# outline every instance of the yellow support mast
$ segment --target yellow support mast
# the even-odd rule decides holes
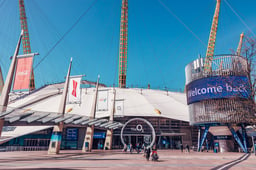
[[[28,54],[31,53],[30,39],[29,36],[27,20],[26,13],[25,9],[24,0],[19,0],[20,19],[21,29],[22,30],[24,30],[24,36],[22,38],[23,52],[24,54]],[[29,84],[29,91],[31,91],[35,89],[35,85],[34,74],[33,68],[32,67],[32,71]]]
[[[243,31],[240,35],[240,39],[239,43],[236,54],[239,56],[240,56],[243,42],[244,35]]]
[[[211,72],[212,68],[211,67],[214,54],[214,50],[215,46],[216,36],[218,24],[219,13],[220,9],[220,0],[217,0],[217,2],[213,19],[210,33],[206,55],[204,66],[204,71],[209,72]]]

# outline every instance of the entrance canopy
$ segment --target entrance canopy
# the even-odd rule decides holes
[[[61,122],[63,122],[68,126],[76,126],[80,127],[89,126],[95,125],[93,126],[104,129],[116,129],[122,127],[123,125],[122,123],[110,121],[107,119],[100,118],[90,119],[89,117],[75,114],[65,114],[63,115],[59,113],[54,113],[37,111],[33,111],[29,110],[27,111],[16,109],[18,110],[15,109],[0,113],[0,118],[4,119],[5,121],[5,126],[30,126],[55,125]]]

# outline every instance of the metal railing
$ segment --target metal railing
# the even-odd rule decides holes
[[[227,76],[234,75],[238,76],[247,75],[248,73],[248,69],[247,60],[244,58],[240,56],[234,55],[217,55],[215,56],[214,56],[212,61],[211,64],[211,71],[206,72],[204,69],[204,58],[199,58],[190,63],[186,66],[186,84],[187,84],[195,80],[200,79],[205,77],[218,76]]]
[[[1,146],[0,148],[0,152],[5,152],[20,151],[35,151],[48,150],[48,146]]]

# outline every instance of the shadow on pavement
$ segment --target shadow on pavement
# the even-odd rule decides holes
[[[225,169],[226,170],[242,162],[243,161],[247,160],[248,158],[251,154],[249,153],[248,155],[248,153],[240,157],[236,160],[229,162],[226,163],[211,169],[212,170],[220,170]]]

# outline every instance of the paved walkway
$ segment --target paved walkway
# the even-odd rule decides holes
[[[59,155],[48,155],[46,151],[15,152],[0,152],[0,170],[9,169],[20,169],[24,170],[26,169],[35,170],[39,169],[46,170],[54,169],[61,170],[87,169],[92,170],[102,169],[107,170],[123,170],[127,169],[138,170],[149,169],[160,170],[167,169],[198,170],[215,169],[221,170],[225,169],[240,170],[249,170],[256,169],[256,156],[252,154],[247,156],[242,153],[226,153],[198,152],[182,153],[177,150],[157,150],[160,158],[158,162],[148,161],[144,158],[142,153],[139,154],[135,153],[124,153],[119,150],[105,151],[93,151],[89,153],[83,153],[80,151],[70,151],[62,150]]]

